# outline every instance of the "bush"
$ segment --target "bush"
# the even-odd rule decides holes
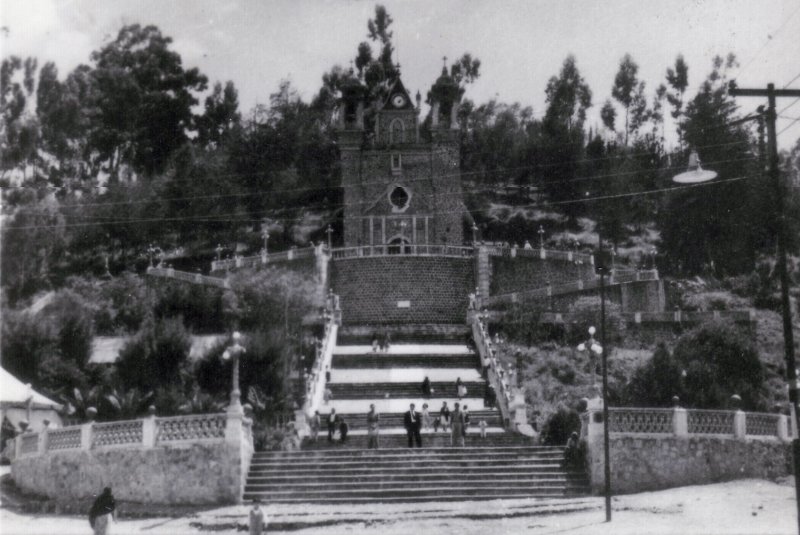
[[[595,326],[597,330],[596,337],[599,342],[601,329],[601,298],[593,296],[585,296],[579,298],[570,305],[569,310],[570,322],[566,329],[567,343],[571,345],[575,345],[586,340],[588,336],[588,330],[590,326]],[[622,315],[620,306],[606,298],[605,311],[606,341],[608,345],[623,340],[626,327],[626,323]]]
[[[567,408],[562,406],[546,420],[542,427],[541,436],[542,442],[546,445],[565,445],[572,432],[580,432],[581,424],[580,416],[576,410]]]
[[[146,321],[138,334],[123,347],[116,363],[117,376],[125,390],[136,388],[144,391],[163,386],[183,383],[181,375],[189,354],[191,344],[188,333],[184,327],[181,318],[164,320],[157,323],[151,319]]]

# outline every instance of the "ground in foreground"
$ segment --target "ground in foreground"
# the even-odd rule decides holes
[[[469,535],[474,534],[560,533],[632,535],[655,534],[764,534],[775,535],[797,533],[795,491],[792,485],[751,479],[710,485],[687,487],[613,498],[613,523],[604,523],[603,499],[598,497],[571,499],[487,501],[483,502],[335,505],[275,505],[266,507],[270,520],[269,533],[316,534],[331,535],[335,534],[378,533],[385,535],[424,533]],[[247,506],[234,506],[209,510],[176,518],[122,519],[114,527],[113,534],[232,534],[246,532]],[[0,533],[7,535],[84,534],[90,532],[86,518],[21,514],[3,508],[0,512]]]

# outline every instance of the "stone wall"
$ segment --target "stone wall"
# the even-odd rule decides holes
[[[722,437],[628,436],[615,436],[610,436],[610,457],[612,492],[616,494],[632,493],[690,485],[704,484],[741,478],[774,478],[791,473],[791,447],[789,443],[766,439],[754,439],[740,440]],[[588,458],[591,483],[594,493],[603,493],[604,481],[603,444],[601,435],[590,438]]]
[[[581,279],[587,279],[594,278],[593,265],[586,263],[577,263],[571,261],[518,256],[514,258],[501,256],[491,256],[491,280],[489,285],[490,295],[497,295],[538,288],[542,288],[550,284],[554,285],[571,282]]]
[[[330,265],[330,283],[334,292],[340,295],[343,322],[349,324],[414,323],[464,323],[468,301],[468,294],[475,289],[473,258],[413,256],[384,256],[368,258],[335,259]]]
[[[12,478],[21,489],[61,501],[82,500],[100,492],[104,486],[111,486],[118,500],[156,504],[218,504],[235,503],[240,499],[243,482],[242,462],[247,454],[240,445],[224,443],[174,445],[144,449],[135,447],[127,448],[54,451],[43,455],[17,458],[12,465]]]

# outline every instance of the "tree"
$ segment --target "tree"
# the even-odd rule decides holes
[[[638,80],[637,76],[639,67],[628,53],[621,59],[612,90],[612,97],[620,103],[625,111],[624,145],[628,146],[629,136],[636,133],[648,117],[647,108],[647,103],[644,93],[645,83]]]
[[[223,90],[222,83],[216,82],[211,95],[206,98],[204,114],[197,119],[198,131],[198,143],[203,147],[219,147],[229,140],[234,130],[240,126],[240,115],[238,111],[238,93],[232,81],[227,81]]]
[[[669,67],[666,72],[666,79],[669,86],[670,90],[665,93],[667,100],[673,108],[671,114],[672,118],[678,121],[683,112],[684,95],[688,85],[688,65],[681,54],[676,57],[674,68]],[[679,129],[679,136],[682,134]],[[679,139],[682,145],[682,139]]]
[[[667,407],[672,405],[672,397],[678,395],[681,399],[685,396],[683,388],[682,368],[663,342],[658,344],[651,358],[644,364],[637,368],[630,382],[625,389],[623,396],[626,403],[633,406],[640,406]]]
[[[27,103],[34,93],[35,86],[34,77],[37,66],[37,59],[29,57],[23,60],[16,55],[4,59],[0,65],[0,170],[3,174],[14,167],[22,167],[24,176],[27,175],[27,165],[35,162],[39,133],[39,126],[34,116],[26,112]]]
[[[575,180],[583,154],[584,142],[583,126],[586,116],[586,111],[591,105],[592,92],[577,68],[575,57],[570,55],[565,60],[558,76],[551,77],[547,84],[546,93],[547,107],[543,121],[542,152],[541,166],[537,168],[537,173],[552,201],[561,203],[565,213],[574,221],[582,208],[579,204],[573,202],[582,196],[583,191]]]
[[[125,389],[137,388],[143,392],[160,387],[180,386],[184,383],[182,373],[186,364],[191,344],[189,336],[184,327],[181,318],[170,318],[157,322],[149,317],[140,330],[121,350],[116,365],[117,376],[121,385]]]
[[[91,133],[90,144],[98,153],[113,178],[118,178],[121,165],[129,165],[136,171],[151,175],[164,169],[170,154],[187,140],[187,132],[195,127],[192,106],[198,103],[194,93],[205,90],[207,79],[196,68],[184,69],[179,54],[169,49],[172,39],[162,35],[158,27],[134,25],[123,26],[115,40],[92,54],[91,58],[95,65],[92,75],[97,89],[96,102],[98,116]]]
[[[688,406],[699,408],[725,408],[733,394],[741,396],[743,407],[747,410],[755,410],[762,409],[764,372],[762,363],[754,346],[747,334],[731,323],[713,322],[702,325],[680,337],[674,349],[673,355],[676,362],[685,372],[684,389],[685,400]]]

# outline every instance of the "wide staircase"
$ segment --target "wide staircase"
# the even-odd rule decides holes
[[[333,398],[320,408],[323,424],[317,440],[305,439],[300,452],[257,452],[253,458],[245,490],[245,499],[259,497],[270,502],[330,502],[464,500],[533,497],[559,497],[588,494],[587,474],[566,470],[563,466],[563,448],[536,446],[529,437],[508,430],[499,409],[484,404],[486,383],[481,374],[479,357],[467,342],[470,331],[466,325],[405,325],[391,332],[391,344],[387,351],[373,350],[372,341],[380,331],[369,326],[344,326],[340,328],[327,385]],[[470,420],[463,449],[451,447],[450,433],[429,427],[422,430],[422,448],[409,449],[402,418],[412,402],[420,412],[427,403],[431,422],[445,401],[451,410],[456,402],[469,408]],[[380,415],[380,450],[367,450],[366,416],[372,403]],[[333,410],[348,422],[349,432],[345,443],[337,435],[329,442],[325,424],[326,416]],[[432,390],[430,398],[423,399],[421,386],[425,376],[430,379]],[[467,389],[466,396],[458,400],[456,388],[458,378]],[[481,422],[485,422],[485,437],[481,432]]]

